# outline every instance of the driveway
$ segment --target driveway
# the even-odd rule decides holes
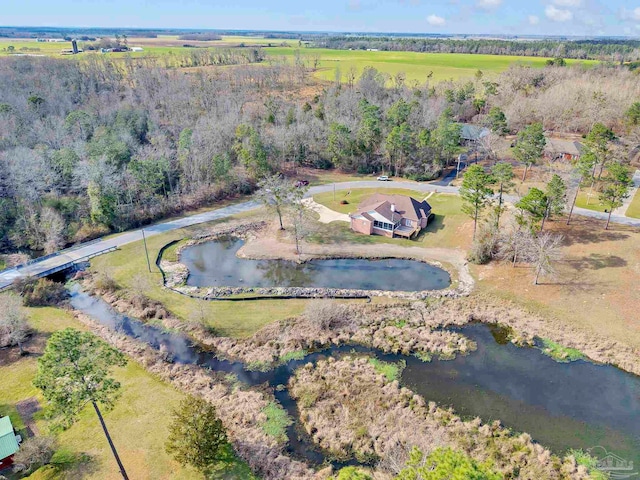
[[[327,224],[336,221],[350,222],[350,218],[349,215],[337,212],[326,207],[314,201],[313,198],[306,198],[302,201],[309,209],[314,211],[319,214],[319,222]]]

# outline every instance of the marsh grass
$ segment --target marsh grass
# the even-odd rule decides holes
[[[388,381],[399,380],[403,370],[406,366],[406,361],[401,361],[397,363],[391,363],[382,361],[375,358],[370,358],[369,362],[374,368],[376,372],[385,376]]]
[[[548,339],[541,339],[542,345],[541,349],[544,354],[552,358],[556,361],[562,363],[568,363],[586,358],[584,354],[575,348],[567,347]]]
[[[287,427],[292,424],[292,420],[281,406],[271,401],[261,412],[265,414],[266,419],[262,425],[263,431],[268,435],[278,440],[286,442],[287,440]]]
[[[309,353],[305,350],[304,349],[300,350],[297,350],[285,353],[286,354],[281,355],[280,360],[282,363],[286,363],[293,360],[302,360]]]

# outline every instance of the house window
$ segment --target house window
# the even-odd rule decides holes
[[[384,222],[374,221],[374,227],[377,228],[386,230],[391,231],[394,229],[394,225],[389,223]],[[397,224],[396,227],[398,226]]]

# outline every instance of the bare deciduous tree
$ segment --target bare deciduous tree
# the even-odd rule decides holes
[[[534,269],[534,285],[539,285],[539,276],[555,276],[557,273],[556,263],[563,258],[562,246],[563,236],[549,232],[543,232],[538,235],[531,236],[527,246],[527,256]]]
[[[28,324],[26,315],[23,307],[21,298],[13,294],[7,294],[5,295],[0,295],[0,346],[5,345],[17,345],[21,355],[25,353],[23,345],[29,334],[30,329]]]

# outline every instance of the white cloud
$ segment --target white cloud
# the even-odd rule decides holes
[[[446,21],[443,17],[433,14],[432,14],[427,17],[427,23],[428,23],[433,26],[441,26],[445,25]]]
[[[503,0],[480,0],[477,4],[478,7],[484,9],[493,9],[499,7],[502,3]]]
[[[534,15],[529,15],[528,17],[528,21],[530,25],[538,25],[540,21],[540,19],[538,16]]]
[[[553,3],[558,6],[565,7],[578,7],[582,5],[582,0],[553,0]]]
[[[545,14],[550,20],[558,22],[564,22],[569,21],[573,19],[573,14],[570,10],[564,9],[559,9],[552,5],[548,5],[545,9]]]
[[[625,8],[622,9],[620,13],[620,17],[624,20],[631,20],[640,21],[640,7],[638,7],[632,10],[628,10]]]

